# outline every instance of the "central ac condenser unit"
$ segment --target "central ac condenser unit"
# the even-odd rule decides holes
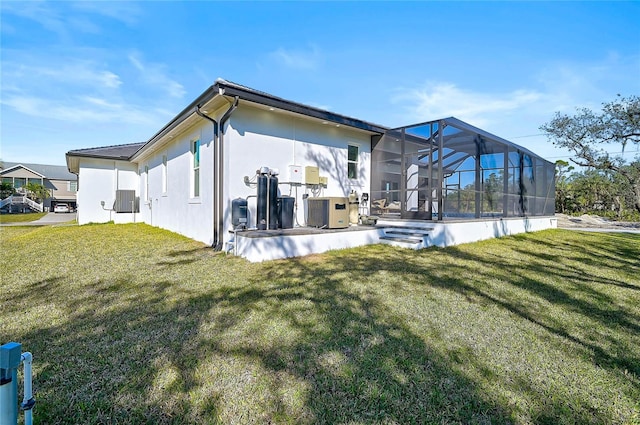
[[[338,228],[346,228],[349,224],[349,219],[348,198],[344,197],[320,197],[316,198],[308,198],[308,218],[307,225],[312,227],[337,229]]]

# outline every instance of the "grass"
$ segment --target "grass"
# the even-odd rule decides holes
[[[640,236],[554,230],[449,248],[412,251],[382,246],[371,246],[297,259],[256,264],[215,253],[197,242],[141,224],[43,228],[2,228],[1,239],[0,343],[15,339],[34,354],[37,423],[127,424],[234,423],[426,423],[603,424],[640,423]]]
[[[4,214],[0,214],[0,223],[10,223],[25,222],[29,222],[37,220],[43,217],[48,213],[43,212],[41,213],[26,213]]]

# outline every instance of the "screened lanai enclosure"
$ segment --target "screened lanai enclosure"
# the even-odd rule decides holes
[[[434,220],[473,219],[499,217],[552,216],[554,212],[555,187],[554,174],[554,164],[513,143],[454,118],[440,120],[389,130],[374,142],[372,152],[372,163],[371,210],[372,214],[387,218]]]

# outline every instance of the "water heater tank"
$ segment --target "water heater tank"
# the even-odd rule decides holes
[[[267,221],[268,189],[268,177],[263,174],[257,176],[257,201],[256,222],[256,226],[258,230],[267,230]]]

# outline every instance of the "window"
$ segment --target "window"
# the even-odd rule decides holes
[[[192,197],[200,197],[200,192],[199,188],[200,184],[200,140],[191,140],[191,151],[193,159],[192,168]]]
[[[42,179],[38,178],[28,178],[27,180],[27,184],[35,184],[42,185],[43,183]]]
[[[358,146],[348,145],[348,179],[358,179]]]
[[[18,177],[14,178],[14,188],[19,189],[17,188],[21,188],[26,185],[26,178],[16,178]]]
[[[167,191],[167,155],[163,155],[162,160],[162,193],[166,193]]]
[[[150,198],[149,191],[149,169],[148,165],[145,165],[144,170],[144,176],[145,194],[145,198],[148,202]]]
[[[68,181],[67,188],[68,191],[71,192],[77,192],[77,181]]]

